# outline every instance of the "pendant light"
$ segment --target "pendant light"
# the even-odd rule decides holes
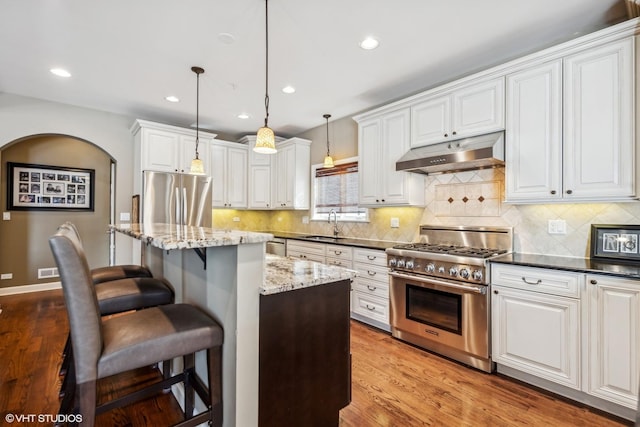
[[[265,115],[264,126],[260,128],[257,132],[255,145],[253,149],[255,152],[268,154],[272,154],[277,152],[275,145],[275,135],[272,129],[268,127],[269,107],[268,82],[268,0],[265,0],[265,38],[266,42],[265,59],[265,107]]]
[[[323,116],[326,120],[327,140],[327,154],[325,158],[324,157],[324,162],[323,167],[326,168],[333,168],[334,166],[334,162],[330,154],[329,141],[329,126],[328,121],[331,116],[330,114],[324,114]]]
[[[194,66],[190,68],[196,74],[197,78],[197,90],[196,123],[196,130],[195,153],[195,157],[191,163],[190,172],[193,174],[204,174],[204,168],[203,161],[199,157],[198,149],[199,141],[199,80],[200,74],[204,73],[204,69],[200,67]]]

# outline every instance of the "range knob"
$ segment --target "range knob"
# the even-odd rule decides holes
[[[458,272],[458,271],[457,267],[454,266],[449,269],[449,274],[454,277],[457,276]]]
[[[478,270],[474,270],[472,274],[472,278],[477,281],[481,281],[483,277],[483,276],[482,272]]]
[[[460,277],[464,279],[468,279],[470,277],[470,273],[468,269],[464,268],[462,269],[461,269],[459,273]]]
[[[390,267],[395,267],[397,262],[396,258],[389,258],[388,263]]]
[[[405,266],[405,260],[403,259],[399,259],[398,261],[397,259],[397,264],[396,264],[398,268],[404,268]]]
[[[445,267],[443,266],[439,266],[438,269],[438,273],[440,274],[444,274],[445,272]]]
[[[435,271],[435,264],[431,263],[430,263],[425,267],[425,271],[428,273],[434,273]]]
[[[414,260],[410,259],[406,261],[406,268],[409,269],[413,270],[414,268]]]

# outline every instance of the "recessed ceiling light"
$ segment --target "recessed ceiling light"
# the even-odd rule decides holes
[[[371,50],[377,48],[379,45],[379,41],[372,37],[368,37],[363,40],[359,44],[361,48],[367,50]]]
[[[50,72],[55,75],[60,77],[64,77],[66,78],[71,77],[71,74],[66,70],[59,68],[52,68],[54,69],[50,69]]]
[[[218,40],[223,43],[226,44],[233,44],[235,41],[235,36],[229,33],[224,33],[224,32],[218,34]]]
[[[241,113],[236,116],[240,119],[246,119],[250,118],[250,115],[246,113]]]
[[[287,93],[285,94],[290,94],[295,93],[296,89],[292,86],[289,85],[282,88],[282,92]]]
[[[170,96],[165,97],[165,101],[166,100],[170,102],[175,103],[179,102],[179,98],[175,96],[172,95]]]

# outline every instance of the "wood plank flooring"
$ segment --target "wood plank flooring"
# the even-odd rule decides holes
[[[352,346],[352,403],[341,411],[340,427],[388,426],[613,426],[632,425],[624,421],[537,390],[502,376],[485,374],[395,340],[389,335],[354,321],[351,330]],[[5,426],[5,414],[56,414],[58,399],[60,353],[69,330],[61,290],[0,297],[0,363],[0,418]],[[161,394],[152,399],[100,415],[96,421],[96,426],[156,426],[173,424],[182,418],[179,406],[172,395]],[[99,391],[102,400],[129,387],[136,387],[157,377],[157,371],[146,368],[129,375],[120,375],[101,381]]]

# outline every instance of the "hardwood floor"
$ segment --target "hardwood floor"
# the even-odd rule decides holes
[[[632,424],[539,391],[502,376],[485,374],[395,340],[389,335],[352,320],[352,403],[341,411],[340,425],[344,427],[385,426],[414,426],[427,425],[450,426],[617,426]],[[60,353],[67,335],[68,327],[61,291],[47,291],[35,293],[0,297],[0,362],[0,415],[4,421],[6,414],[56,414],[58,399]],[[179,406],[172,395],[162,394],[152,399],[101,415],[97,418],[96,426],[155,426],[171,424],[182,419]],[[112,393],[117,394],[124,387],[135,387],[158,376],[157,371],[145,367],[132,375],[119,375],[100,382],[99,394],[102,400]]]

